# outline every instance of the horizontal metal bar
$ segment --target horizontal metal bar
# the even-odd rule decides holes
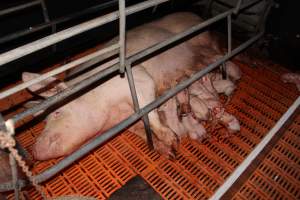
[[[11,7],[0,11],[0,16],[1,16],[15,12],[31,7],[35,6],[41,3],[39,2],[41,1],[34,1],[20,5]]]
[[[118,19],[119,15],[119,11],[116,11],[111,13],[80,24],[75,26],[56,33],[30,43],[9,51],[0,55],[0,66],[22,57],[39,50],[52,45],[61,41],[69,38],[84,32],[100,26]],[[135,13],[153,6],[159,4],[169,1],[170,0],[150,0],[143,2],[127,8],[125,13],[128,15]]]
[[[260,2],[264,1],[262,0],[251,0],[253,1],[249,1],[241,5],[239,10],[238,11],[238,12],[253,6]]]
[[[300,95],[289,108],[287,111],[279,120],[275,125],[263,139],[254,149],[247,157],[234,171],[219,188],[213,195],[210,199],[211,200],[218,200],[222,198],[222,197],[229,189],[238,179],[242,174],[250,165],[256,158],[259,154],[268,144],[274,136],[286,122],[296,110],[300,105]]]
[[[73,14],[53,20],[50,21],[52,22],[36,25],[34,26],[29,29],[22,30],[2,37],[0,39],[0,44],[11,41],[11,40],[16,39],[20,37],[25,36],[32,33],[42,30],[46,28],[52,27],[67,21],[77,18],[86,14],[92,13],[100,10],[103,9],[116,5],[117,0],[113,0],[108,2],[107,2],[100,5],[97,5],[86,9],[82,11],[77,12]]]
[[[57,68],[40,76],[39,77],[23,83],[16,86],[1,93],[0,94],[0,99],[2,99],[17,92],[29,87],[30,86],[40,82],[47,79],[47,78],[52,77],[65,71],[75,67],[92,59],[95,58],[99,59],[98,57],[102,56],[108,53],[115,51],[119,49],[119,44],[115,44],[91,54],[83,57],[67,64]]]
[[[83,146],[78,150],[73,153],[62,160],[54,166],[35,176],[36,182],[42,182],[52,177],[59,172],[69,166],[75,161],[88,153],[111,138],[116,135],[121,131],[138,120],[143,116],[147,114],[154,109],[175,95],[182,90],[186,88],[194,82],[196,81],[207,73],[214,69],[224,62],[240,52],[246,48],[262,36],[263,33],[259,33],[259,34],[252,38],[247,41],[235,49],[229,54],[227,54],[210,65],[204,69],[196,73],[189,78],[181,82],[175,87],[167,91],[162,95],[152,102],[141,109],[139,113],[136,113],[132,115],[104,133],[98,136],[91,141],[87,144]],[[88,78],[84,84],[89,84],[100,79],[111,72],[119,69],[118,63],[113,66],[104,70],[100,73]],[[12,189],[12,183],[8,182],[0,185],[0,191],[7,191],[9,188]],[[84,83],[80,83],[67,92],[69,93],[73,92],[81,87],[78,87]],[[26,113],[21,116],[12,118],[15,120],[22,118]],[[24,182],[20,182],[19,184],[21,188],[24,186]],[[59,98],[61,93],[52,98]],[[39,109],[39,105],[32,109]],[[51,97],[45,101],[49,100]]]

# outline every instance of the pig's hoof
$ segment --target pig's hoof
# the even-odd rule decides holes
[[[169,129],[167,128],[165,128],[165,129],[161,131],[162,137],[160,137],[162,141],[163,141],[165,145],[170,146],[178,146],[179,140],[179,139],[175,133]]]
[[[161,141],[155,141],[154,146],[156,151],[161,155],[168,157],[170,159],[176,159],[177,153],[177,149],[173,148],[175,147],[169,146],[165,144]]]

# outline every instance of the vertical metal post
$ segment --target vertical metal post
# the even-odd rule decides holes
[[[44,0],[40,0],[40,3],[42,8],[44,19],[45,22],[47,23],[51,22],[50,21],[48,10],[46,4]],[[56,24],[53,24],[51,27],[51,31],[53,35],[56,31]],[[56,44],[55,44],[51,46],[54,53],[56,50]]]
[[[230,13],[227,17],[227,23],[228,39],[228,54],[230,54],[232,50],[232,26],[231,22],[232,24],[231,15]]]
[[[230,13],[227,17],[227,25],[228,43],[227,41],[228,47],[227,54],[230,54],[232,50],[232,24],[231,15]],[[227,79],[226,67],[226,63],[224,62],[221,67],[222,77],[223,79]]]
[[[18,177],[18,173],[16,161],[12,155],[11,152],[9,156],[10,165],[12,173],[12,180],[14,187],[14,194],[15,200],[19,200],[20,199],[19,196],[19,192]]]
[[[49,22],[50,20],[48,13],[48,11],[45,3],[44,0],[40,0],[40,2],[42,9],[45,22]]]
[[[134,106],[134,109],[136,113],[140,111],[140,108],[136,92],[136,90],[133,77],[131,66],[131,63],[126,63],[125,68],[126,66],[126,72],[130,89],[133,102]],[[150,127],[150,123],[149,121],[148,114],[145,114],[142,118],[144,125],[146,133],[147,140],[149,148],[152,149],[154,148],[153,143],[152,135],[152,131]]]
[[[126,48],[125,44],[126,24],[125,4],[125,0],[119,0],[119,39],[120,51],[119,55],[120,61],[120,73],[123,74],[125,70],[125,58]]]

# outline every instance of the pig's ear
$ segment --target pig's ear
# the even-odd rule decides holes
[[[30,86],[28,89],[32,92],[42,97],[49,97],[54,95],[63,90],[67,88],[66,84],[53,77],[51,77],[38,83]],[[26,72],[22,73],[22,78],[23,82],[29,81],[40,76],[40,74],[34,73],[33,73]]]

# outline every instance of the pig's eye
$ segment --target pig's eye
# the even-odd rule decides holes
[[[61,112],[59,111],[55,111],[54,114],[55,119],[56,118],[60,116]]]

